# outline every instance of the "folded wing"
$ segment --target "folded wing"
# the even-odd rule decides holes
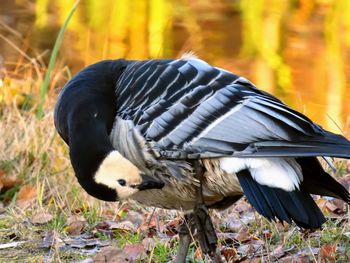
[[[153,142],[154,149],[163,157],[176,159],[201,158],[224,156],[249,157],[296,156],[327,156],[350,157],[350,143],[342,136],[325,131],[305,116],[293,110],[274,97],[258,89],[247,80],[221,69],[213,67],[200,59],[187,59],[185,60],[153,60],[145,62],[138,61],[131,64],[126,70],[124,76],[117,82],[118,115],[125,119],[131,119],[146,139]]]

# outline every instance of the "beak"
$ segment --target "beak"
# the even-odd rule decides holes
[[[141,174],[142,180],[142,182],[141,183],[137,185],[133,185],[132,187],[140,190],[155,189],[161,189],[164,187],[164,183],[158,180],[157,180],[153,177],[149,176],[145,174]]]

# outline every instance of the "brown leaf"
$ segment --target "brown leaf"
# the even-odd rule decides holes
[[[247,228],[241,228],[235,237],[235,239],[236,239],[241,242],[247,242],[247,241],[251,240],[251,234],[250,236],[249,232]]]
[[[332,212],[337,215],[344,215],[346,211],[345,212],[344,205],[345,207],[345,202],[342,200],[338,199],[334,199],[330,201],[335,208]]]
[[[49,212],[41,211],[36,213],[32,216],[31,221],[32,223],[38,225],[45,224],[49,222],[53,219],[53,217]]]
[[[237,252],[234,248],[226,247],[221,250],[221,254],[224,256],[227,261],[233,261],[236,256],[237,256]]]
[[[22,186],[17,195],[17,204],[19,207],[24,208],[30,205],[36,197],[37,195],[36,187],[29,185],[25,185],[23,186]]]
[[[328,244],[323,246],[322,246],[320,250],[320,254],[322,258],[332,262],[334,262],[335,258],[336,251],[337,245],[335,244]]]
[[[156,215],[152,213],[148,213],[145,217],[144,215],[144,221],[141,227],[141,230],[146,231],[151,228],[156,228],[159,222],[158,223],[158,219]]]
[[[147,256],[145,252],[145,247],[142,245],[144,244],[126,244],[124,247],[123,251],[129,255],[130,259],[134,261],[138,259],[144,260]]]
[[[21,183],[21,180],[19,180],[15,177],[17,176],[6,176],[6,173],[2,170],[0,170],[0,192],[3,189],[9,189]]]
[[[176,235],[177,234],[181,224],[182,224],[182,221],[180,217],[178,217],[168,222],[164,225],[164,230],[163,230],[166,235],[171,237]]]
[[[87,220],[82,216],[78,215],[72,215],[74,216],[70,216],[67,221],[67,225],[65,229],[69,234],[74,235],[79,235],[83,230],[87,224]]]
[[[105,231],[110,229],[110,224],[108,222],[104,221],[100,222],[95,226],[95,228],[98,232],[99,231]]]
[[[203,257],[202,252],[200,248],[201,247],[197,247],[197,248],[194,254],[194,258],[198,260],[200,260],[200,262],[203,262]]]
[[[93,260],[94,263],[117,263],[130,262],[130,257],[122,250],[118,248],[113,247],[109,246],[111,247],[106,247],[102,249],[99,253],[97,253]]]

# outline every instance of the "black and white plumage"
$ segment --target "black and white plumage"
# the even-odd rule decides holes
[[[269,219],[295,223],[306,228],[319,228],[325,220],[310,194],[328,195],[350,202],[349,192],[326,173],[315,156],[326,156],[350,158],[350,142],[342,136],[326,131],[305,116],[290,108],[271,95],[258,89],[246,79],[219,68],[214,67],[199,59],[188,56],[177,60],[168,59],[139,61],[121,60],[103,61],[85,68],[66,84],[58,100],[55,111],[55,124],[59,133],[69,146],[72,164],[79,182],[88,193],[100,199],[112,201],[122,198],[131,198],[147,205],[178,209],[192,209],[195,202],[195,190],[199,183],[193,175],[191,160],[200,160],[205,170],[203,182],[203,196],[207,207],[222,208],[227,207],[245,194],[257,211]]]

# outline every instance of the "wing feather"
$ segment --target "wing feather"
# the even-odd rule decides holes
[[[266,92],[259,90],[247,80],[219,68],[212,67],[204,61],[197,59],[163,60],[137,61],[129,65],[125,71],[125,76],[119,79],[116,90],[118,111],[117,115],[124,119],[132,120],[135,126],[148,141],[152,141],[156,151],[165,158],[202,158],[232,155],[237,157],[252,156],[311,156],[320,155],[346,157],[350,157],[350,143],[342,136],[326,132],[319,126],[302,114],[288,107],[279,100]]]

